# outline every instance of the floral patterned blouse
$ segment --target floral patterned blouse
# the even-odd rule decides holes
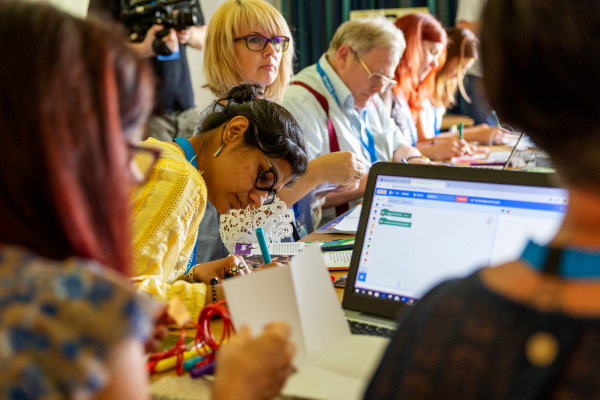
[[[106,364],[108,355],[113,348],[127,338],[134,337],[142,341],[146,339],[152,330],[152,315],[157,305],[150,300],[137,294],[129,282],[118,274],[92,261],[73,258],[62,261],[52,261],[15,247],[2,247],[0,251],[0,399],[85,399],[96,396],[105,386],[110,378]]]

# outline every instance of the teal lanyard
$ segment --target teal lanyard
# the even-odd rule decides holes
[[[176,144],[180,146],[183,150],[187,160],[197,169],[198,169],[196,158],[196,155],[194,151],[192,146],[186,138],[182,137],[178,137],[173,139]],[[191,268],[196,264],[196,259],[197,241],[194,246],[192,254],[188,262],[184,275],[188,273]]]
[[[366,108],[362,114],[362,118],[359,116],[352,116],[356,118],[359,124],[358,131],[358,135],[361,142],[368,153],[371,161],[373,163],[377,162],[377,157],[375,149],[374,139],[372,134],[368,127],[366,119]],[[333,98],[336,102],[339,108],[342,109],[341,105],[330,80],[325,72],[322,68],[319,61],[316,65],[317,70],[325,86]],[[364,126],[367,138],[367,142],[363,139],[362,130],[363,126]]]
[[[570,248],[564,249],[550,248],[545,246],[541,246],[530,240],[520,258],[527,262],[534,268],[542,272],[554,273],[565,278],[571,278],[588,279],[592,278],[596,279],[600,279],[600,252],[587,251]],[[555,264],[555,270],[552,269]]]

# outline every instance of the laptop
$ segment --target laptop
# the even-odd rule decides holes
[[[370,171],[342,304],[351,327],[354,321],[395,329],[395,318],[402,308],[413,305],[430,289],[444,280],[463,277],[484,266],[502,263],[519,257],[528,239],[546,244],[557,232],[567,206],[567,190],[554,186],[555,174],[461,167],[418,165],[379,162],[373,165]]]

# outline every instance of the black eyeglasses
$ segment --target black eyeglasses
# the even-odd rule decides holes
[[[146,182],[151,174],[152,170],[160,155],[160,150],[156,149],[139,146],[131,144],[128,144],[129,158],[129,169],[134,182],[140,184]]]
[[[267,196],[262,205],[267,205],[273,203],[277,192],[274,187],[278,179],[276,171],[271,163],[267,157],[267,162],[270,168],[264,171],[261,171],[257,177],[255,183],[255,188],[260,191],[264,191],[268,192]]]
[[[234,38],[234,41],[244,40],[248,49],[252,51],[262,51],[267,47],[267,43],[271,43],[275,51],[280,52],[285,52],[289,46],[290,38],[283,36],[276,36],[269,38],[265,37],[261,35],[245,35],[245,36]]]

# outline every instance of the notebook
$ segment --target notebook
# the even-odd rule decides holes
[[[552,184],[556,178],[553,174],[502,170],[390,163],[375,163],[370,171],[342,305],[348,319],[364,321],[393,328],[396,315],[404,307],[413,305],[430,289],[444,280],[466,276],[481,266],[494,265],[517,258],[530,238],[544,245],[554,236],[561,222],[567,206],[567,191]]]

